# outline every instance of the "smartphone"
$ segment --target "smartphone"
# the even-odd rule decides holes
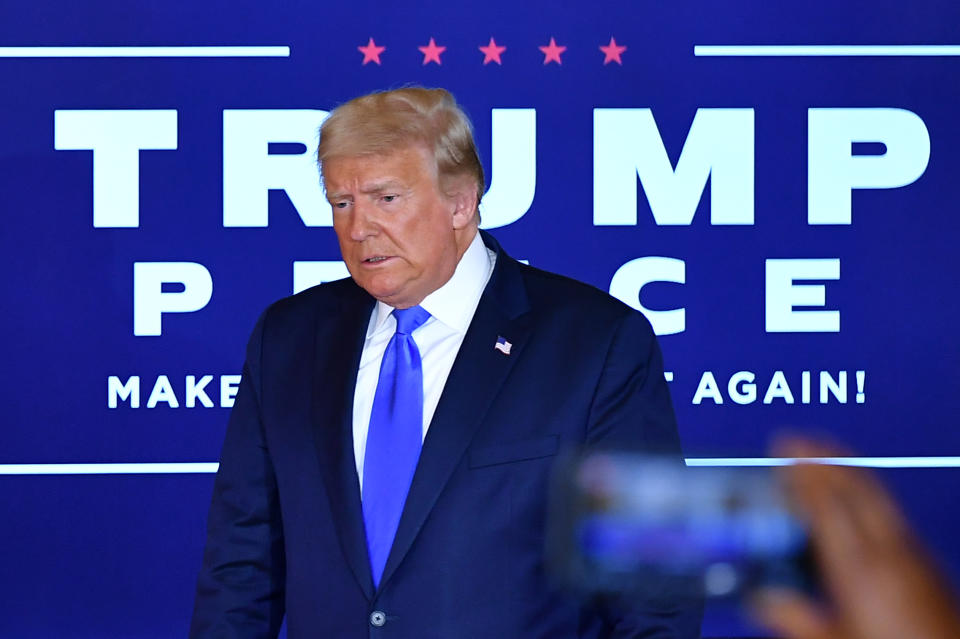
[[[790,509],[775,477],[769,469],[747,468],[687,467],[678,459],[605,452],[571,455],[559,461],[552,487],[547,540],[547,555],[551,571],[561,584],[584,595],[730,598],[740,596],[762,586],[783,586],[814,593],[816,581],[806,528]]]

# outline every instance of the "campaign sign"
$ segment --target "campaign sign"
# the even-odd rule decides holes
[[[691,465],[765,464],[771,438],[780,430],[828,435],[881,472],[945,567],[960,576],[960,548],[955,539],[960,439],[953,394],[959,386],[956,176],[960,173],[959,8],[955,3],[760,2],[700,3],[404,3],[106,2],[56,2],[9,4],[0,23],[3,215],[0,331],[5,334],[0,494],[6,574],[0,589],[0,635],[42,637],[172,637],[186,633],[213,478],[249,330],[269,302],[346,274],[315,164],[317,128],[331,108],[361,93],[411,84],[447,87],[471,116],[488,181],[481,221],[512,257],[595,285],[645,313],[660,339],[686,457]],[[707,613],[705,637],[763,633],[739,617]]]

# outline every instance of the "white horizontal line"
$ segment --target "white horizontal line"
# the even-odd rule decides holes
[[[723,467],[769,467],[793,465],[799,463],[816,463],[847,466],[882,468],[951,468],[960,467],[960,456],[932,456],[928,457],[833,457],[811,458],[771,458],[765,457],[745,458],[686,458],[686,466],[708,467],[712,466]]]
[[[290,57],[290,46],[83,46],[63,47],[43,46],[29,47],[0,47],[0,58],[93,58],[144,57],[148,58],[167,57]]]
[[[960,45],[694,45],[694,56],[727,57],[794,57],[819,56],[960,56]]]
[[[848,457],[800,458],[743,457],[723,458],[686,458],[686,465],[693,467],[770,467],[791,465],[802,462],[877,468],[951,468],[960,467],[960,456],[925,457]],[[0,464],[0,475],[73,475],[96,474],[209,474],[216,473],[220,464],[216,462],[168,462],[164,463],[79,463],[57,464]]]
[[[6,464],[0,465],[0,475],[69,475],[92,474],[175,474],[198,473],[216,473],[219,465],[217,462],[179,462],[177,463],[77,463],[55,464]]]

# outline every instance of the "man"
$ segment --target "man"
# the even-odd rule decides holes
[[[290,637],[539,638],[630,636],[687,637],[698,635],[699,614],[669,602],[638,606],[629,615],[605,606],[580,606],[552,588],[543,569],[545,494],[552,461],[562,446],[597,445],[680,454],[675,422],[656,341],[645,318],[597,289],[517,263],[487,234],[478,232],[478,205],[485,183],[467,118],[447,91],[408,88],[360,97],[336,109],[322,125],[318,155],[336,232],[351,279],[321,285],[272,305],[259,319],[250,340],[242,381],[228,428],[208,523],[208,538],[191,633],[195,637],[274,637],[285,614]]]

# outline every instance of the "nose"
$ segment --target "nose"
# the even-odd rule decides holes
[[[378,228],[375,220],[372,214],[371,206],[367,203],[362,201],[355,201],[349,217],[348,228],[349,237],[355,241],[362,241],[376,234]]]

